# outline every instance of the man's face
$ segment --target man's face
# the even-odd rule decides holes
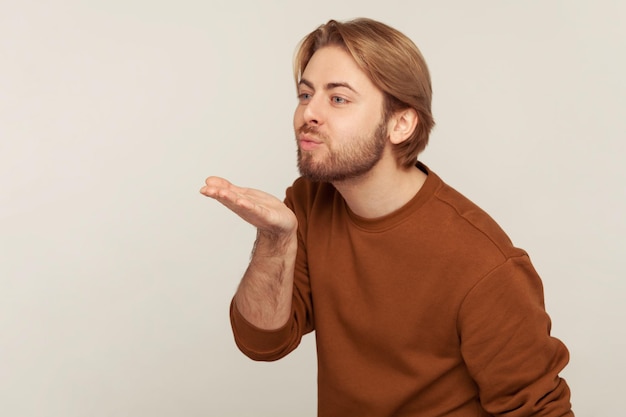
[[[299,102],[294,115],[294,127],[298,144],[298,167],[302,175],[315,181],[332,182],[356,178],[370,171],[382,157],[387,140],[386,123],[383,119],[383,94],[357,65],[351,56],[341,48],[333,46],[322,48],[315,52],[305,69],[298,87]]]

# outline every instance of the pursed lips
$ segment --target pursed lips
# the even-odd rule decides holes
[[[301,148],[301,149],[306,150],[310,150],[315,148],[324,142],[322,142],[322,141],[313,137],[309,135],[304,134],[300,134],[298,137],[298,141]]]

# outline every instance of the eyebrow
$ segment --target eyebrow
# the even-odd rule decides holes
[[[327,83],[324,87],[325,90],[330,90],[342,87],[350,90],[356,94],[359,95],[358,91],[355,90],[349,83],[345,82],[329,82],[331,83]],[[298,85],[304,85],[314,90],[315,90],[313,83],[303,78],[299,81]]]

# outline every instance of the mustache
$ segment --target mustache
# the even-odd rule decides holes
[[[318,135],[319,131],[317,127],[309,124],[304,124],[298,128],[297,131],[298,134],[313,134]]]

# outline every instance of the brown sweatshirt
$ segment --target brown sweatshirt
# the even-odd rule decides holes
[[[371,416],[468,417],[493,416],[572,416],[569,387],[558,375],[568,361],[568,350],[559,340],[550,336],[550,320],[544,308],[542,283],[525,252],[513,246],[504,232],[485,212],[449,186],[422,164],[417,165],[429,175],[423,187],[413,199],[397,211],[378,219],[366,219],[353,214],[333,185],[316,183],[300,178],[287,190],[286,203],[296,214],[299,222],[299,246],[296,263],[292,318],[282,329],[266,332],[251,325],[231,304],[231,320],[235,339],[240,349],[252,359],[269,361],[281,358],[297,347],[303,334],[315,330],[318,354],[318,416],[323,417]]]

